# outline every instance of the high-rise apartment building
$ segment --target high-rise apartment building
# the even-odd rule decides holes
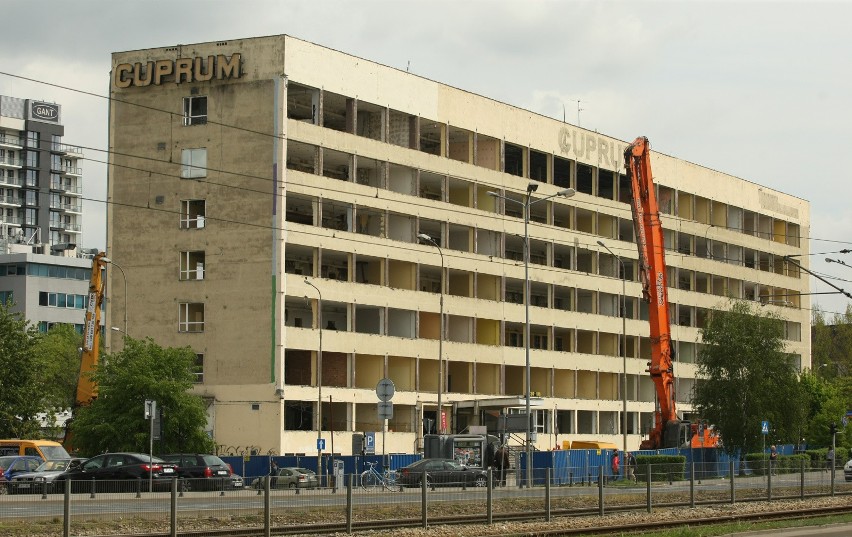
[[[37,100],[0,96],[0,301],[12,300],[13,310],[22,313],[26,319],[43,331],[58,323],[70,324],[82,329],[92,259],[85,259],[79,246],[82,235],[82,175],[80,162],[83,157],[81,148],[63,143],[62,105]]]
[[[318,435],[337,452],[349,453],[352,433],[382,431],[385,426],[375,388],[385,377],[394,383],[393,408],[379,452],[409,452],[420,449],[425,428],[461,432],[480,425],[497,432],[503,415],[522,413],[530,396],[537,448],[547,449],[568,440],[596,438],[621,443],[622,399],[626,396],[629,448],[635,448],[653,421],[656,391],[646,370],[649,351],[647,312],[637,278],[637,254],[622,156],[626,142],[357,57],[283,35],[113,53],[111,89],[108,255],[124,269],[127,293],[111,271],[108,326],[129,317],[129,335],[169,346],[190,346],[198,355],[198,392],[207,399],[211,431],[219,445],[261,451],[316,453]],[[731,296],[761,302],[784,318],[787,349],[807,368],[810,356],[808,280],[783,258],[796,254],[807,264],[808,202],[656,151],[652,157],[666,241],[679,409],[689,415],[701,329],[710,311]],[[529,217],[529,297],[525,292],[523,199],[535,185]],[[525,345],[526,305],[529,309],[529,394]],[[624,277],[627,322],[618,317]],[[578,192],[571,199],[555,195],[568,187]]]
[[[0,241],[34,244],[44,244],[59,251],[69,249],[80,243],[82,232],[82,173],[80,163],[83,156],[80,148],[62,143],[64,128],[61,115],[61,105],[29,99],[0,96]]]

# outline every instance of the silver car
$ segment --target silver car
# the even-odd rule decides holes
[[[72,468],[78,467],[86,459],[74,458],[69,459],[54,459],[45,461],[32,472],[21,473],[14,475],[12,479],[8,484],[8,491],[12,494],[18,493],[22,494],[27,493],[43,493],[62,492],[59,490],[55,490],[54,483],[56,479],[59,475]]]

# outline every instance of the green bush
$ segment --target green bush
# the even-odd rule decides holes
[[[813,460],[808,454],[798,454],[796,455],[779,455],[775,465],[775,473],[793,473],[801,471],[801,461],[805,461],[805,469],[807,470],[813,467]],[[744,458],[754,475],[766,475],[769,462],[768,453],[748,453]]]
[[[825,448],[806,450],[805,453],[809,458],[811,462],[811,467],[816,468],[826,468],[827,455],[829,448]],[[849,449],[844,447],[837,447],[835,451],[835,467],[842,468],[846,461],[850,458]]]
[[[651,478],[652,482],[681,481],[685,479],[686,457],[679,455],[675,456],[669,455],[636,455],[636,461],[637,465],[636,470],[636,476],[638,481],[647,481],[648,477],[648,465],[650,462],[651,474]]]

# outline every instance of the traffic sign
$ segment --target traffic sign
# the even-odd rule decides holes
[[[364,439],[365,443],[364,450],[365,454],[375,454],[375,432],[367,432]]]
[[[378,419],[383,420],[389,420],[393,418],[393,403],[389,401],[381,401],[377,403],[378,407],[377,406]]]
[[[325,439],[321,438],[317,439],[317,449],[318,451],[322,451],[325,450]]]
[[[395,387],[392,381],[387,378],[382,378],[378,383],[376,389],[376,393],[380,401],[386,402],[391,400],[395,392]]]
[[[762,421],[761,429],[761,433],[764,435],[768,435],[769,433],[769,421],[765,420]]]

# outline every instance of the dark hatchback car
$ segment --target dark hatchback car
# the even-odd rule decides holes
[[[96,456],[56,477],[54,486],[61,490],[66,480],[72,480],[72,492],[89,492],[94,485],[96,490],[107,492],[130,491],[148,491],[150,482],[154,490],[169,490],[172,479],[178,476],[176,465],[142,453],[109,453]]]
[[[487,483],[487,473],[484,469],[463,466],[451,459],[444,459],[428,458],[416,462],[397,470],[397,483],[402,486],[421,486],[425,470],[427,486],[466,486],[485,487]]]
[[[233,470],[231,466],[223,461],[218,456],[207,454],[168,454],[160,456],[162,459],[177,466],[177,474],[181,481],[182,490],[218,490],[242,487],[242,479],[239,480],[240,485],[235,485]]]

